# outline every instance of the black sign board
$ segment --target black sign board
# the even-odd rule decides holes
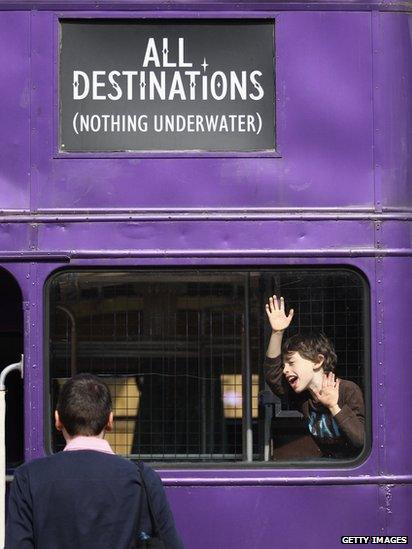
[[[274,150],[274,21],[192,20],[179,21],[105,20],[63,20],[61,25],[60,72],[60,150],[73,152],[138,151],[249,151]]]

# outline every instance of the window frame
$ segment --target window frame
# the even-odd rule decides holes
[[[294,265],[280,264],[238,265],[192,265],[188,266],[180,265],[151,265],[147,266],[137,265],[95,265],[81,264],[74,266],[59,268],[51,273],[46,280],[43,288],[44,306],[44,440],[46,456],[54,453],[52,446],[52,432],[50,370],[50,287],[55,279],[63,274],[87,272],[127,272],[186,273],[192,271],[210,273],[219,273],[242,274],[246,277],[244,310],[246,319],[244,333],[249,336],[249,294],[250,287],[249,278],[251,272],[290,271],[337,271],[341,273],[348,271],[358,277],[364,297],[362,311],[363,316],[364,360],[363,368],[365,415],[365,444],[359,455],[352,459],[321,458],[317,459],[253,461],[248,460],[247,450],[245,448],[245,441],[248,425],[247,418],[243,417],[242,422],[243,442],[242,440],[243,460],[233,461],[169,461],[165,460],[157,461],[149,460],[150,465],[157,469],[175,469],[179,470],[214,469],[304,469],[346,469],[356,467],[367,460],[372,448],[372,439],[371,372],[371,287],[366,274],[356,266],[338,263],[326,264],[309,263]],[[246,372],[242,368],[242,378],[253,378],[250,366],[250,337],[245,337],[245,356]],[[250,397],[246,402],[250,405],[249,423],[252,423],[251,392]],[[286,417],[290,414],[282,412],[282,417]],[[294,417],[299,412],[291,412]],[[242,393],[245,399],[245,387]],[[245,405],[245,412],[249,408]]]

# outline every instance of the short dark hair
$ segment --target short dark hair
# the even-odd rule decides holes
[[[91,374],[83,373],[75,376],[68,380],[61,389],[56,407],[59,414],[60,420],[69,435],[73,437],[78,435],[89,436],[95,436],[102,432],[109,420],[110,413],[112,410],[112,401],[110,391],[108,387],[101,379]]]
[[[318,361],[318,355],[320,354],[324,356],[324,361],[322,365],[325,372],[334,372],[337,361],[337,356],[332,343],[323,333],[318,333],[313,332],[306,334],[298,334],[287,339],[283,346],[282,351],[283,356],[287,355],[294,352],[298,352],[304,358],[316,362]]]

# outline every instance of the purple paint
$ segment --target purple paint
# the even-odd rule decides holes
[[[2,98],[0,104],[0,116],[2,128],[0,139],[0,152],[1,210],[28,210],[30,206],[29,199],[28,186],[30,167],[30,72],[29,58],[30,54],[29,35],[29,14],[22,12],[2,12],[0,18],[0,79],[2,83]]]
[[[412,85],[412,14],[387,14],[378,18],[376,26],[376,52],[374,62],[376,75],[375,80],[375,135],[376,153],[375,164],[382,187],[382,207],[386,210],[412,208],[412,192],[410,182],[412,174],[412,156],[405,151],[412,139],[412,98],[410,92]],[[390,49],[384,46],[391,43]]]
[[[338,486],[319,487],[260,487],[224,488],[210,487],[191,489],[168,489],[168,496],[174,508],[177,524],[183,534],[183,539],[189,548],[204,549],[214,547],[221,549],[228,547],[237,547],[259,549],[279,546],[294,549],[302,544],[304,539],[308,547],[330,547],[334,549],[341,547],[340,537],[351,532],[357,532],[353,535],[366,535],[370,532],[379,531],[379,513],[376,503],[377,488],[373,486],[352,487]],[[199,521],[203,527],[199,531]],[[184,503],[190,501],[190,506]],[[320,523],[322,527],[315,527]]]

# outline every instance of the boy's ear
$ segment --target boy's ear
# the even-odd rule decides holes
[[[59,414],[57,410],[56,409],[54,413],[55,421],[55,426],[58,431],[62,431],[63,429],[63,425],[61,422]]]
[[[322,367],[325,360],[325,359],[324,355],[320,354],[318,354],[318,359],[315,363],[314,369],[318,369]]]
[[[114,420],[113,416],[113,412],[111,410],[107,424],[105,428],[106,431],[112,431],[113,429],[113,424]]]

